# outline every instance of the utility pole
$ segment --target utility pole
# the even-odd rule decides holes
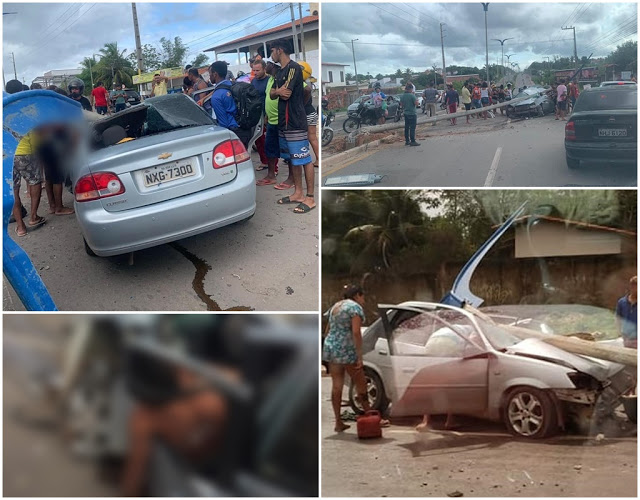
[[[294,12],[293,5],[291,2],[289,5],[291,18],[293,37],[294,49],[296,57],[296,60],[299,60],[299,51],[297,31],[296,29]]]
[[[358,82],[358,75],[356,61],[355,51],[354,46],[354,42],[360,40],[358,39],[352,39],[351,41],[352,47],[352,51],[354,66],[355,75],[356,87],[357,91],[359,89]]]
[[[486,53],[486,67],[487,79],[487,83],[490,84],[489,69],[488,43],[488,25],[487,16],[489,3],[482,3],[483,9],[484,9],[485,19],[485,31]]]
[[[502,58],[501,61],[501,72],[504,72],[504,44],[507,40],[514,39],[512,38],[507,38],[505,39],[493,39],[491,40],[498,41],[501,45]]]
[[[575,27],[563,27],[560,29],[565,30],[573,30],[574,48],[574,61],[575,65],[574,69],[577,70],[578,66],[577,46],[576,42],[576,38]]]
[[[444,86],[446,89],[446,66],[445,61],[444,42],[444,38],[443,27],[445,24],[441,22],[440,24],[441,44],[442,52],[443,72],[442,71],[443,77]],[[436,89],[437,87],[437,78],[436,80]]]
[[[304,29],[302,11],[302,4],[298,3],[299,10],[300,28],[300,34],[301,38],[300,40],[302,47],[302,57],[306,62],[306,51],[304,41]]]
[[[14,72],[14,79],[18,80],[17,75],[17,74],[15,62],[15,57],[13,52],[11,52],[12,59]]]
[[[136,50],[138,71],[138,75],[142,75],[143,66],[142,51],[140,37],[139,27],[137,13],[136,4],[132,2],[132,9],[134,29],[135,36]]]
[[[437,65],[434,63],[432,66],[434,74],[434,88],[437,88]]]
[[[88,57],[90,58],[87,58],[88,63],[90,72],[91,83],[91,87],[93,91],[94,85],[94,81],[93,77],[91,61],[92,57]]]

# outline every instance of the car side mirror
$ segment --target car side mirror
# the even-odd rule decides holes
[[[382,338],[378,338],[377,340],[374,348],[377,353],[383,355],[388,355],[389,351],[388,350],[388,344],[386,340]]]

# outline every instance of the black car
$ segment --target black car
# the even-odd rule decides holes
[[[584,90],[578,98],[574,110],[565,127],[565,145],[567,166],[572,169],[580,167],[580,161],[597,161],[601,163],[637,165],[637,85],[615,85]]]
[[[555,104],[548,94],[546,89],[542,87],[529,87],[516,94],[513,99],[525,97],[529,97],[528,99],[517,102],[506,107],[506,113],[508,117],[521,116],[543,116],[548,113],[554,112],[555,108]]]
[[[127,107],[139,104],[141,103],[141,98],[139,93],[135,90],[125,89]],[[113,89],[110,93],[111,106],[115,107],[115,95],[121,93],[120,89],[115,91]]]
[[[357,99],[348,107],[347,112],[348,117],[357,116],[360,103],[364,100],[368,108],[374,108],[373,104],[371,101],[370,94],[361,96]],[[388,116],[392,117],[396,115],[397,109],[400,104],[399,98],[394,95],[388,95],[386,101],[387,99],[387,106]]]

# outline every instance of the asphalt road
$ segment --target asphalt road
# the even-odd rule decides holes
[[[128,255],[105,258],[87,256],[79,227],[74,216],[47,215],[48,205],[44,191],[39,213],[47,217],[47,224],[17,240],[30,257],[52,296],[58,310],[95,311],[127,311],[131,310],[172,311],[191,311],[224,310],[235,308],[261,310],[297,310],[316,311],[318,306],[318,259],[319,245],[318,210],[302,215],[293,213],[293,205],[276,205],[277,200],[291,192],[274,190],[272,186],[257,187],[257,210],[255,216],[247,222],[229,226],[170,244],[139,251],[134,254],[134,264],[129,266]],[[15,293],[3,276],[3,310],[25,310]],[[65,190],[65,206],[72,206],[72,196]],[[279,180],[285,180],[287,167],[280,171]],[[15,224],[9,224],[9,232],[13,237]],[[28,207],[28,198],[22,192],[23,203]],[[259,162],[254,152],[254,165]]]
[[[428,125],[418,125],[417,140],[422,145],[418,147],[406,147],[398,129],[398,141],[362,153],[337,166],[323,170],[323,177],[364,173],[373,173],[385,176],[378,186],[405,186],[524,187],[603,186],[637,186],[637,172],[635,167],[588,164],[574,171],[568,169],[565,159],[564,142],[564,122],[555,120],[552,115],[540,118],[509,120],[498,114],[495,119],[481,120],[472,119],[470,124],[466,124],[464,119],[458,119],[457,126],[451,126],[443,120],[433,127]]]
[[[553,439],[533,441],[517,440],[507,434],[500,425],[476,423],[472,425],[465,423],[456,431],[415,432],[414,427],[420,420],[394,423],[383,431],[383,439],[358,441],[354,421],[350,430],[340,434],[335,433],[330,401],[330,379],[324,376],[321,380],[322,390],[322,496],[345,497],[434,497],[459,496],[494,497],[637,497],[637,438],[605,439],[600,446],[585,446],[586,440],[578,436],[561,436]],[[434,420],[434,427],[444,425],[442,420]]]

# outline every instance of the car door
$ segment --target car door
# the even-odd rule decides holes
[[[435,303],[432,310],[402,306],[379,306],[388,344],[389,372],[386,376],[386,390],[392,402],[391,415],[396,416],[454,413],[463,414],[482,414],[487,408],[489,354],[474,324],[462,311],[451,308],[441,309]]]

